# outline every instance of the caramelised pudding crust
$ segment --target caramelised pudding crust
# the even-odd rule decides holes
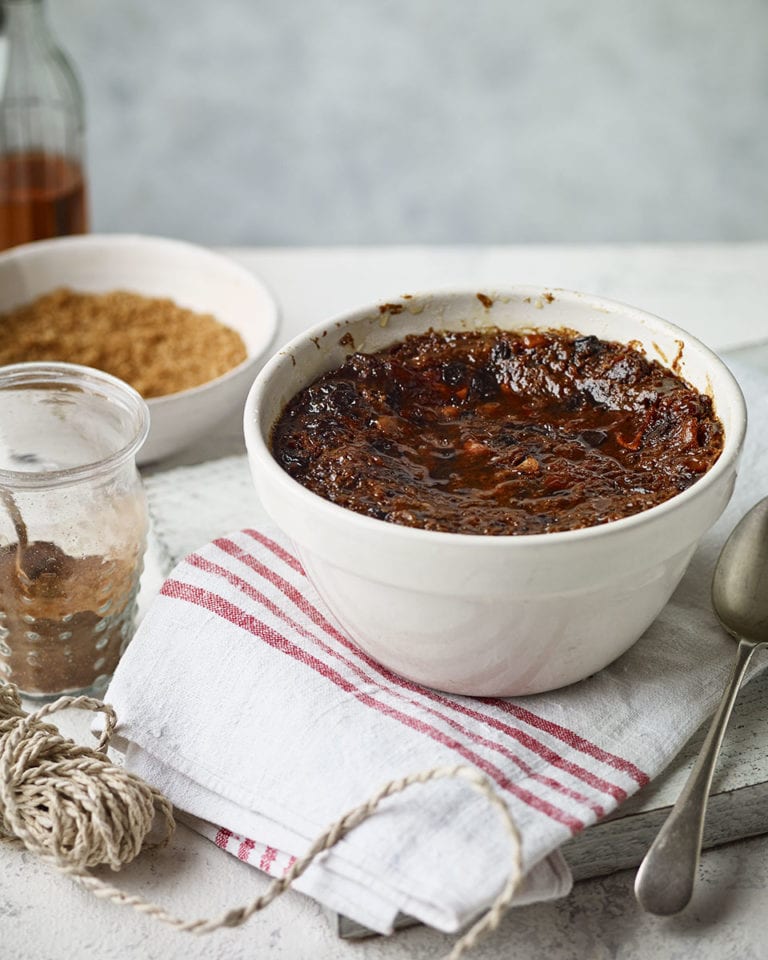
[[[530,534],[577,529],[636,514],[664,501],[690,486],[715,463],[723,447],[723,430],[710,401],[673,372],[630,346],[562,330],[518,334],[492,328],[469,332],[431,332],[410,337],[377,354],[352,354],[341,367],[319,378],[290,401],[272,431],[273,456],[292,477],[322,497],[357,512],[386,521],[432,530],[487,535]]]

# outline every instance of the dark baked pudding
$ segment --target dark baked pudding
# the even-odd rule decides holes
[[[691,485],[715,463],[723,448],[723,429],[710,400],[669,369],[630,346],[562,330],[522,333],[487,329],[470,332],[431,332],[410,337],[374,355],[357,353],[298,393],[286,407],[272,431],[272,451],[280,465],[301,484],[328,500],[376,519],[432,530],[487,535],[530,534],[577,529],[632,515],[665,501]]]

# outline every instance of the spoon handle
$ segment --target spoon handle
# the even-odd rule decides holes
[[[680,912],[688,903],[692,895],[699,861],[707,803],[717,759],[734,704],[751,656],[758,645],[742,638],[738,642],[735,665],[694,767],[676,803],[641,864],[635,880],[635,895],[643,909],[656,915],[670,915]]]

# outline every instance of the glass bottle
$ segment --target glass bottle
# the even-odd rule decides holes
[[[2,0],[3,33],[0,37],[0,250],[30,241],[87,231],[87,203],[83,161],[84,137],[84,110],[80,85],[69,61],[57,45],[46,20],[43,0]]]
[[[102,692],[132,634],[148,526],[147,505],[134,458],[149,432],[148,406],[132,388],[112,376],[93,369],[65,363],[23,363],[0,368],[0,680],[13,682],[30,697],[52,697],[63,693]]]

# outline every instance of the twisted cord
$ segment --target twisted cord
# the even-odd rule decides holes
[[[167,844],[175,828],[172,805],[160,792],[106,758],[106,747],[115,730],[116,718],[113,708],[90,697],[62,697],[28,715],[23,711],[18,693],[13,684],[0,684],[0,839],[14,840],[85,887],[97,898],[130,907],[176,929],[198,934],[241,925],[284,893],[316,859],[375,813],[383,801],[415,785],[449,778],[465,780],[497,810],[511,845],[510,876],[488,911],[457,940],[446,960],[458,960],[482,935],[496,928],[513,898],[522,877],[521,838],[510,813],[486,777],[472,767],[460,765],[438,767],[390,781],[359,806],[353,807],[325,830],[283,876],[273,881],[264,893],[243,906],[227,911],[217,918],[186,921],[140,896],[128,893],[89,872],[92,867],[108,864],[114,871],[133,860],[143,848]],[[44,718],[68,707],[104,713],[104,730],[97,748],[76,745]],[[160,841],[150,839],[157,822],[160,827]]]
[[[92,698],[64,696],[28,715],[23,711],[17,689],[9,683],[0,685],[0,837],[20,841],[28,850],[71,876],[98,865],[109,865],[114,871],[133,860],[144,847],[159,845],[149,838],[157,817],[160,825],[161,844],[169,841],[175,828],[171,804],[162,794],[131,773],[113,764],[106,756],[106,746],[114,730],[116,719],[112,708]],[[46,717],[70,707],[105,714],[104,732],[96,749],[80,745],[62,735],[54,725],[44,722]]]

